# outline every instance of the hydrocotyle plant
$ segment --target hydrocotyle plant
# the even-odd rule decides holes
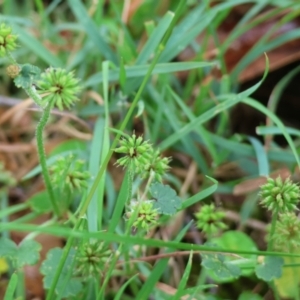
[[[73,72],[68,72],[64,69],[50,67],[42,73],[38,67],[28,64],[18,64],[13,57],[11,53],[16,47],[17,36],[12,34],[12,30],[11,27],[1,23],[0,28],[0,56],[7,56],[11,64],[11,65],[7,67],[7,74],[14,79],[15,85],[20,88],[23,88],[28,95],[42,111],[41,117],[36,129],[36,137],[38,153],[43,176],[49,197],[52,205],[53,211],[58,217],[61,214],[60,207],[54,193],[52,183],[46,161],[46,156],[43,138],[44,130],[50,115],[51,110],[55,107],[61,110],[65,108],[70,108],[78,99],[77,95],[80,90],[79,80],[75,78]]]

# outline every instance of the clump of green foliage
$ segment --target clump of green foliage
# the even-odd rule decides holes
[[[240,279],[245,277],[273,292],[277,298],[282,297],[299,298],[299,221],[297,214],[300,187],[290,179],[268,178],[273,166],[270,161],[286,164],[292,169],[295,161],[300,166],[297,147],[280,119],[274,114],[275,108],[267,109],[250,96],[260,87],[268,72],[268,58],[263,79],[243,92],[236,93],[239,74],[261,53],[283,42],[279,37],[270,38],[277,25],[257,43],[229,73],[225,61],[226,53],[233,41],[244,34],[246,30],[284,12],[280,25],[295,17],[288,4],[274,2],[275,9],[255,19],[256,13],[266,9],[267,2],[256,1],[223,43],[218,42],[218,27],[235,5],[234,1],[215,3],[211,1],[170,1],[170,11],[158,19],[156,5],[161,9],[162,4],[155,1],[146,1],[127,26],[121,19],[126,17],[125,2],[109,1],[105,12],[100,3],[91,9],[81,0],[69,0],[64,3],[54,2],[47,7],[40,1],[35,2],[41,21],[40,41],[21,27],[28,26],[28,19],[11,19],[12,25],[0,24],[0,55],[10,80],[33,100],[39,110],[37,114],[40,118],[36,126],[36,143],[40,164],[21,179],[25,182],[40,174],[45,181],[45,190],[37,193],[24,203],[9,207],[8,202],[8,190],[17,183],[0,164],[1,224],[0,259],[5,259],[10,277],[4,300],[25,297],[23,266],[38,264],[41,245],[33,239],[41,233],[63,236],[66,242],[63,248],[50,249],[40,267],[46,299],[176,299],[191,298],[216,300],[221,298],[262,299],[262,295],[250,295]],[[247,176],[265,176],[268,180],[256,197],[248,195],[239,209],[239,226],[228,221],[227,207],[217,206],[210,196],[216,193],[232,193],[235,185],[248,177],[218,183],[213,177],[215,169],[228,162],[242,161],[243,170]],[[250,136],[243,145],[244,136],[231,134],[227,110],[239,103],[244,103],[267,115],[276,126],[256,128],[259,134],[283,134],[292,150],[282,149],[282,156],[278,156],[278,146],[272,144],[267,153],[260,140]],[[91,141],[72,140],[63,142],[45,155],[46,125],[55,118],[52,112],[61,113],[72,108],[93,133]],[[261,250],[245,228],[258,208],[253,204],[259,197],[262,210],[271,214],[265,252]],[[187,62],[173,62],[187,45],[196,53],[195,60]],[[206,48],[213,36],[216,44],[215,61],[205,62]],[[8,237],[12,230],[28,231],[26,238],[18,245]],[[46,213],[51,217],[48,221],[38,226],[27,222]],[[8,219],[14,212],[30,209],[30,213],[13,222]],[[187,171],[182,177],[176,176],[178,169],[191,171],[194,163],[196,167],[194,182]],[[142,49],[137,41],[144,22],[146,40]],[[286,77],[272,95],[278,99],[287,81]],[[175,74],[181,71],[189,71],[184,84]],[[5,1],[4,13],[11,15],[12,1]],[[50,42],[58,46],[50,51],[43,45]],[[64,38],[64,34],[71,34],[73,48]],[[198,44],[196,37],[202,33],[204,37],[203,45]],[[118,188],[114,172],[123,178]],[[224,290],[223,283],[239,289]],[[213,76],[212,68],[222,75],[218,78]],[[170,286],[164,290],[161,282]],[[65,11],[70,8],[72,17]],[[206,198],[206,204],[198,203]],[[51,14],[56,9],[59,14]]]

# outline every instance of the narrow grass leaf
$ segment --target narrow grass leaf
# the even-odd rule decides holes
[[[268,176],[269,174],[269,164],[267,154],[264,147],[258,139],[249,136],[248,138],[254,149],[256,156],[258,164],[259,174],[259,176]]]
[[[16,273],[14,273],[12,274],[7,287],[6,290],[4,297],[4,300],[11,300],[15,299],[14,296],[15,291],[18,283],[18,277]]]
[[[174,297],[172,298],[175,300],[180,300],[188,281],[190,275],[192,264],[193,252],[191,251],[187,265],[180,281],[178,286],[177,291]]]
[[[293,153],[297,163],[300,168],[300,162],[296,147],[293,141],[290,136],[281,120],[274,114],[264,106],[260,103],[251,98],[247,98],[242,100],[243,103],[247,104],[252,107],[253,107],[267,116],[280,128],[290,147]]]
[[[114,52],[100,34],[99,29],[89,15],[85,7],[80,0],[68,0],[69,7],[70,7],[78,21],[82,25],[85,30],[85,31],[89,37],[93,42],[98,49],[98,50],[106,59],[111,61],[116,64],[118,63],[117,58]]]
[[[113,213],[113,214],[109,223],[108,232],[114,232],[114,231],[122,218],[122,216],[126,202],[129,198],[130,197],[129,192],[131,189],[132,181],[129,170],[127,170],[123,179],[122,183],[115,206]]]
[[[142,50],[138,56],[135,63],[136,65],[145,64],[150,58],[158,46],[162,38],[166,32],[169,27],[174,16],[174,13],[168,11],[160,21],[157,26],[152,33],[150,37],[145,44]]]
[[[270,126],[272,127],[266,126],[259,126],[257,127],[256,128],[256,133],[259,135],[283,135],[283,133],[281,129],[275,126]],[[300,137],[300,130],[294,128],[286,127],[285,128],[287,133],[294,136]]]
[[[125,282],[119,290],[115,297],[114,296],[114,300],[122,300],[122,297],[124,292],[127,287],[133,280],[137,278],[138,274],[135,274],[135,275],[130,278],[130,279]]]
[[[44,45],[31,35],[25,30],[19,26],[15,24],[11,27],[13,27],[13,31],[17,34],[18,34],[18,40],[34,53],[36,56],[40,58],[50,66],[55,67],[63,67],[63,64],[61,60],[56,56],[52,54],[49,50],[44,47]]]
[[[209,179],[214,183],[213,185],[198,193],[189,198],[184,201],[181,207],[181,210],[185,209],[206,198],[211,195],[216,191],[218,186],[218,182],[214,179],[210,177],[206,176]]]
[[[136,296],[136,299],[143,300],[148,300],[155,287],[155,285],[159,280],[161,276],[165,270],[168,264],[169,258],[164,258],[157,262],[154,267],[150,275],[147,279],[147,284],[144,284],[139,292]],[[183,238],[187,231],[190,227],[192,223],[193,222],[189,222],[185,227],[181,229],[181,230],[178,234],[175,239],[175,241],[179,241]],[[168,249],[167,248],[166,253],[170,253],[172,249]]]
[[[157,64],[154,68],[152,75],[157,74],[161,74],[178,72],[183,71],[200,68],[212,67],[216,64],[213,62],[177,62],[175,63],[165,63]],[[148,70],[150,65],[138,65],[134,66],[125,66],[126,78],[130,78],[141,77],[145,76]],[[103,81],[103,72],[98,72],[87,79],[87,80],[84,84],[85,87],[95,86]],[[119,79],[120,70],[121,69],[117,68],[109,71],[108,78],[109,82],[116,81],[120,80]]]
[[[7,230],[14,230],[20,232],[37,232],[46,233],[57,236],[62,236],[72,238],[93,238],[102,241],[116,243],[122,243],[130,246],[131,244],[144,246],[157,247],[161,248],[166,247],[179,250],[216,252],[225,253],[227,252],[232,253],[231,249],[214,248],[195,244],[174,242],[175,241],[166,241],[155,239],[146,239],[143,237],[139,237],[124,235],[119,235],[108,232],[100,231],[102,232],[85,232],[61,226],[52,226],[44,227],[26,223],[0,223],[0,232]],[[238,250],[233,252],[237,254],[243,254],[269,256],[294,257],[300,257],[300,254],[279,252],[261,251],[252,251]]]
[[[91,149],[89,163],[89,171],[92,176],[96,176],[100,165],[101,150],[103,145],[103,134],[105,125],[105,121],[101,115],[97,120],[94,128],[93,137],[91,144]],[[99,193],[99,185],[96,192],[93,196],[87,211],[87,215],[88,227],[90,231],[98,231],[98,210],[99,210],[97,201]]]

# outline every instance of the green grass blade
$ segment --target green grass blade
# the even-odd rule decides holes
[[[300,162],[296,147],[295,147],[294,143],[286,129],[284,125],[279,118],[260,103],[250,98],[247,98],[242,100],[242,102],[251,106],[258,110],[270,118],[277,126],[282,132],[288,143],[291,149],[297,163],[300,168]]]
[[[257,127],[256,128],[256,133],[259,135],[283,135],[283,133],[281,129],[277,127],[273,126],[269,127],[270,126],[259,126]],[[300,130],[294,129],[295,128],[285,127],[287,133],[295,136],[300,137]]]
[[[15,299],[14,296],[15,291],[18,283],[18,277],[16,273],[13,273],[11,276],[10,280],[5,293],[4,300],[11,300]]]
[[[160,21],[157,27],[155,28],[150,37],[145,44],[142,50],[138,56],[135,63],[136,65],[145,64],[147,61],[149,59],[156,49],[163,36],[166,32],[169,27],[174,16],[174,12],[167,12],[163,18]]]
[[[56,56],[52,54],[49,50],[45,48],[43,44],[25,30],[19,26],[15,24],[13,25],[12,26],[13,30],[17,35],[18,33],[18,40],[33,53],[38,57],[40,58],[50,66],[55,67],[63,67],[63,64],[61,60]]]
[[[130,279],[125,282],[119,290],[115,297],[114,296],[114,300],[122,300],[122,298],[120,297],[122,297],[124,292],[127,287],[133,280],[137,278],[138,274],[135,275],[130,278]]]
[[[154,68],[152,75],[157,74],[162,74],[178,72],[183,71],[200,68],[212,67],[217,63],[211,62],[179,62],[177,63],[165,63],[157,64]],[[134,66],[125,66],[126,78],[130,78],[141,77],[145,76],[150,66],[151,65],[138,65]],[[96,85],[103,81],[103,76],[102,72],[98,72],[87,79],[84,84],[84,87],[88,87]],[[108,78],[109,82],[116,81],[120,80],[119,79],[120,70],[121,69],[117,68],[109,71]]]
[[[143,299],[147,300],[154,289],[156,284],[166,268],[169,260],[169,258],[164,258],[157,262],[150,275],[147,279],[147,280],[146,284],[144,284],[139,292],[136,297],[136,299]],[[184,236],[187,231],[190,227],[192,223],[193,222],[189,222],[179,233],[175,239],[176,241],[180,241]],[[166,253],[171,252],[171,249],[167,249]]]
[[[162,142],[159,146],[161,150],[167,149],[179,140],[184,136],[205,122],[211,119],[218,114],[223,111],[235,105],[240,102],[246,97],[252,94],[261,84],[265,78],[269,67],[269,62],[266,56],[266,68],[262,79],[256,84],[250,88],[243,92],[236,95],[227,96],[227,100],[217,105],[204,113],[183,127],[178,131],[171,135]]]
[[[268,105],[268,109],[274,113],[275,113],[280,99],[285,89],[290,82],[294,77],[294,76],[298,74],[300,70],[300,65],[292,70],[282,78],[280,80],[276,85],[271,94]]]
[[[100,165],[101,151],[103,144],[103,133],[105,129],[105,123],[104,119],[101,115],[97,120],[94,128],[93,137],[91,144],[91,150],[89,158],[89,171],[93,177],[97,174]],[[97,193],[94,194],[91,201],[87,211],[87,215],[88,227],[90,231],[98,231],[98,205],[99,185],[97,188]]]
[[[123,213],[126,202],[129,198],[129,191],[131,190],[132,180],[130,175],[130,171],[127,170],[123,179],[122,183],[115,206],[112,217],[111,217],[108,228],[108,232],[114,232],[117,226],[122,218]]]
[[[214,179],[207,176],[205,176],[215,183],[213,185],[200,192],[185,200],[182,204],[181,210],[185,209],[206,198],[212,194],[216,191],[218,186],[218,182]]]
[[[255,151],[256,156],[258,164],[259,172],[259,176],[268,176],[269,174],[269,164],[267,154],[263,146],[259,140],[253,137],[248,137],[248,138],[252,145]]]
[[[210,138],[210,134],[204,127],[200,125],[197,130],[197,133],[202,137],[205,144],[215,164],[219,165],[219,157],[220,157],[215,147]],[[188,117],[189,121],[195,120],[195,116],[180,97],[168,86],[168,90],[171,94],[173,98],[179,106],[180,108],[185,114]]]
[[[175,300],[180,300],[188,281],[189,276],[190,276],[192,265],[193,252],[191,251],[187,265],[180,281],[178,286],[177,291],[174,297],[172,298]]]
[[[68,0],[69,7],[70,7],[78,21],[83,27],[86,33],[93,42],[97,48],[98,50],[106,59],[111,61],[116,64],[118,63],[117,57],[113,51],[103,38],[99,32],[99,30],[94,22],[88,14],[86,9],[85,7],[80,0]]]
[[[231,76],[233,79],[238,77],[241,72],[253,61],[260,56],[265,52],[269,51],[283,44],[288,41],[292,40],[300,36],[300,30],[298,29],[292,30],[294,31],[287,32],[274,39],[269,42],[268,41],[272,35],[275,31],[286,23],[295,18],[300,12],[295,8],[295,12],[294,10],[287,15],[284,16],[283,19],[276,23],[276,25],[264,35],[263,35],[261,39],[255,43],[255,44],[247,53],[238,63],[231,72]]]
[[[110,243],[119,243],[129,245],[136,245],[153,247],[164,248],[164,247],[178,250],[199,251],[205,251],[213,253],[217,252],[224,253],[233,253],[232,249],[211,247],[188,243],[184,243],[175,241],[166,241],[155,239],[140,237],[113,234],[108,232],[100,231],[102,232],[90,232],[82,231],[77,228],[72,229],[67,227],[57,226],[38,226],[33,224],[23,223],[16,223],[12,222],[10,223],[0,223],[0,232],[8,230],[14,230],[18,232],[28,232],[45,233],[57,236],[83,239],[91,238]],[[282,252],[239,250],[235,250],[234,253],[242,255],[244,254],[249,255],[275,256],[288,257],[300,257],[300,254]]]

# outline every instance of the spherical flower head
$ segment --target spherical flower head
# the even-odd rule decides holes
[[[117,165],[125,167],[132,166],[136,172],[144,167],[149,161],[150,157],[149,151],[151,151],[152,147],[148,141],[144,141],[142,137],[138,137],[134,134],[128,138],[124,138],[120,140],[120,147],[116,148],[114,151],[118,153],[122,153],[126,155],[125,156],[117,160]]]
[[[223,217],[224,218],[225,214],[224,212],[216,210],[214,204],[209,204],[211,205],[206,205],[202,206],[200,211],[195,214],[196,220],[197,218],[196,224],[198,228],[202,230],[205,234],[209,235],[213,235],[217,233],[221,230],[223,230],[227,228],[226,224],[222,222]]]
[[[261,193],[260,191],[261,202],[260,203],[269,210],[273,212],[284,213],[293,212],[297,209],[297,205],[299,201],[300,195],[300,189],[298,185],[294,183],[288,178],[284,181],[282,181],[281,177],[275,179],[269,178],[267,179],[267,183],[261,186]]]
[[[64,69],[51,67],[41,74],[41,77],[37,84],[39,88],[39,94],[46,94],[43,98],[42,102],[45,106],[49,104],[53,107],[57,107],[62,111],[65,107],[70,108],[75,102],[79,100],[76,95],[80,90],[79,84],[79,80],[74,77],[74,72],[68,72]]]
[[[160,182],[162,181],[162,177],[169,169],[169,163],[171,159],[166,157],[164,158],[160,155],[160,151],[159,151],[152,148],[149,151],[149,155],[150,157],[147,163],[141,167],[138,171],[142,178],[149,178],[152,173],[153,175],[155,180]]]
[[[274,250],[278,251],[289,252],[300,251],[300,219],[293,213],[285,213],[287,214],[282,214],[276,224],[275,232],[272,236],[272,240],[274,240]],[[267,240],[269,240],[271,236],[267,235]]]
[[[83,191],[82,190],[88,188],[88,180],[92,177],[88,171],[84,171],[84,161],[80,160],[79,159],[75,160],[73,155],[65,157],[59,157],[54,165],[50,169],[52,173],[52,182],[55,187],[60,187],[62,186],[68,189],[72,192],[75,190]]]
[[[15,78],[20,74],[21,70],[20,66],[16,64],[11,64],[13,65],[9,65],[6,69],[7,75],[12,78]]]
[[[77,265],[75,273],[81,275],[85,279],[95,276],[99,276],[103,271],[108,262],[112,252],[110,249],[101,242],[93,242],[89,243],[85,243],[80,247],[78,252],[76,261]]]
[[[153,201],[149,200],[147,200],[142,202],[132,201],[130,204],[129,210],[126,214],[127,220],[128,218],[129,220],[132,215],[137,216],[136,219],[133,224],[133,227],[137,229],[142,229],[147,231],[149,230],[151,226],[156,225],[158,224],[157,220],[159,215],[157,209],[153,208]]]
[[[0,57],[6,56],[8,51],[9,52],[15,50],[17,37],[16,35],[11,34],[12,30],[12,28],[3,23],[0,26]]]

